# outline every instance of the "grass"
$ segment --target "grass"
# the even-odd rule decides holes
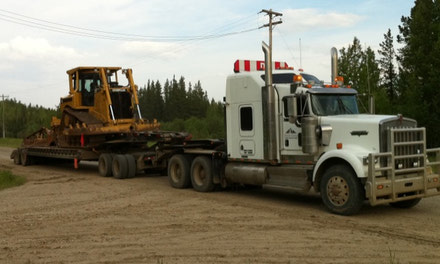
[[[14,138],[0,138],[0,146],[3,147],[7,147],[16,148],[20,146],[22,142],[22,139]]]
[[[26,181],[26,179],[24,177],[15,175],[13,174],[9,171],[4,170],[0,170],[0,190],[17,186],[24,184]]]

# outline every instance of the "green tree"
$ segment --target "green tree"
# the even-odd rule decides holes
[[[388,97],[392,104],[397,98],[399,94],[397,90],[397,74],[395,68],[394,61],[396,58],[393,41],[394,42],[393,37],[391,33],[391,29],[388,29],[387,33],[384,36],[384,41],[380,45],[381,49],[377,51],[381,57],[379,60],[379,64],[381,73],[380,83],[380,87],[385,90]]]
[[[438,135],[440,132],[440,95],[438,91],[438,87],[440,82],[440,74],[437,72],[440,67],[440,1],[424,0],[416,0],[414,6],[411,10],[410,16],[401,18],[402,23],[399,27],[400,33],[396,39],[404,46],[398,52],[398,57],[401,67],[399,68],[400,76],[399,85],[401,93],[400,108],[403,114],[416,118],[420,126],[425,126],[427,130],[428,145],[433,146],[438,146],[440,142]]]
[[[349,45],[347,49],[344,47],[339,51],[340,55],[338,61],[338,75],[343,76],[345,81],[351,84],[355,88],[360,90],[361,84],[361,70],[363,53],[361,45],[359,39],[356,37],[354,37],[353,44]],[[364,90],[359,92],[365,92]]]
[[[209,101],[207,95],[207,93],[202,89],[200,81],[199,81],[194,85],[193,89],[190,84],[189,88],[190,87],[188,91],[188,102],[189,100],[188,108],[188,112],[189,116],[194,116],[200,118],[205,117],[206,115],[207,109],[209,105]]]
[[[353,43],[346,48],[344,46],[340,51],[340,56],[338,60],[338,75],[343,76],[345,81],[358,91],[359,95],[359,100],[366,110],[368,105],[368,99],[370,95],[377,96],[381,94],[378,87],[379,81],[380,71],[376,60],[374,51],[369,47],[363,50],[358,38],[354,37]],[[379,107],[376,107],[377,112],[381,112],[384,110]]]
[[[162,120],[163,111],[164,105],[162,94],[162,89],[159,81],[155,82],[148,80],[147,85],[140,89],[138,93],[140,108],[144,119],[148,119],[149,121],[153,121],[154,119],[158,120]]]
[[[186,85],[184,77],[181,77],[178,82],[174,76],[170,82],[167,78],[164,84],[162,93],[162,87],[159,81],[154,82],[149,80],[145,86],[139,90],[139,101],[143,117],[150,119],[155,118],[159,120],[161,124],[161,129],[172,131],[184,131],[190,133],[195,139],[218,138],[224,138],[225,136],[223,104],[213,100],[209,101],[207,92],[203,90],[200,81],[196,82],[194,86],[190,83]]]
[[[27,106],[19,102],[18,103],[15,99],[5,100],[4,104],[5,106],[4,114],[5,118],[4,122],[5,124],[5,137],[20,138],[27,136],[42,127],[50,127],[52,116],[59,116],[57,110],[41,107],[43,106],[33,106],[30,104]],[[0,109],[0,116],[3,116],[3,106]],[[2,121],[0,124],[0,129],[3,129],[2,125],[3,123]]]

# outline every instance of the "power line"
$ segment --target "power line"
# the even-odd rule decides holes
[[[239,19],[230,23],[219,27],[209,31],[200,36],[209,36],[215,33],[219,34],[224,31],[236,28],[242,26],[246,25],[252,21],[258,21],[258,14],[253,13],[245,17]],[[201,42],[213,40],[215,38],[204,38],[206,39],[187,40],[179,42],[179,46],[174,48],[168,49],[164,52],[160,52],[165,55],[170,54],[175,54],[182,51],[189,49],[197,43],[201,43]],[[154,59],[155,57],[151,55],[142,56],[138,58],[136,62],[129,63],[132,67],[139,64],[143,62],[148,58]],[[247,33],[253,31],[260,29],[257,25],[257,27],[246,30],[239,31],[234,35]],[[233,35],[228,33],[222,33],[225,34],[229,34],[228,36]]]
[[[46,20],[35,18],[6,10],[0,8],[0,20],[29,27],[41,29],[54,32],[86,37],[110,40],[129,41],[144,41],[167,42],[176,42],[197,40],[214,39],[234,35],[241,34],[259,29],[257,28],[252,28],[238,31],[204,35],[186,36],[166,36],[142,35],[121,33],[91,29],[53,22]],[[224,26],[225,27],[230,27],[235,23],[240,23],[240,20]]]
[[[302,68],[301,57],[300,55],[300,63],[298,66],[297,60],[292,49],[288,43],[287,42],[285,37],[284,36],[285,34],[278,28],[274,29],[278,32],[281,37],[282,40],[285,46],[289,52],[293,61],[297,67],[295,68]]]

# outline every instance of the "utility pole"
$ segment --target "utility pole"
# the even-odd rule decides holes
[[[281,20],[275,21],[273,21],[273,18],[280,16],[282,16],[282,13],[276,12],[271,9],[269,10],[264,9],[259,12],[260,13],[266,13],[269,17],[269,23],[262,26],[259,28],[268,27],[269,29],[269,46],[270,56],[269,60],[271,64],[272,62],[272,31],[274,26],[278,24],[281,24],[282,22]]]
[[[5,99],[9,98],[10,97],[3,94],[2,95],[2,108],[3,106],[2,111],[2,126],[3,138],[5,138],[5,131],[6,133],[5,124]]]

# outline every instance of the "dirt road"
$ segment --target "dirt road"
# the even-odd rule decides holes
[[[314,194],[302,195],[284,191],[266,190],[240,190],[209,193],[198,193],[190,189],[181,190],[170,188],[166,177],[141,175],[133,179],[121,180],[99,177],[95,164],[81,164],[79,170],[73,170],[71,164],[60,164],[48,166],[15,166],[9,158],[10,148],[0,148],[0,169],[8,169],[27,178],[28,182],[22,186],[0,191],[0,263],[236,263],[440,263],[440,197],[425,199],[414,209],[401,210],[386,206],[373,207],[365,206],[359,215],[348,217],[337,216],[327,213],[318,196]]]

